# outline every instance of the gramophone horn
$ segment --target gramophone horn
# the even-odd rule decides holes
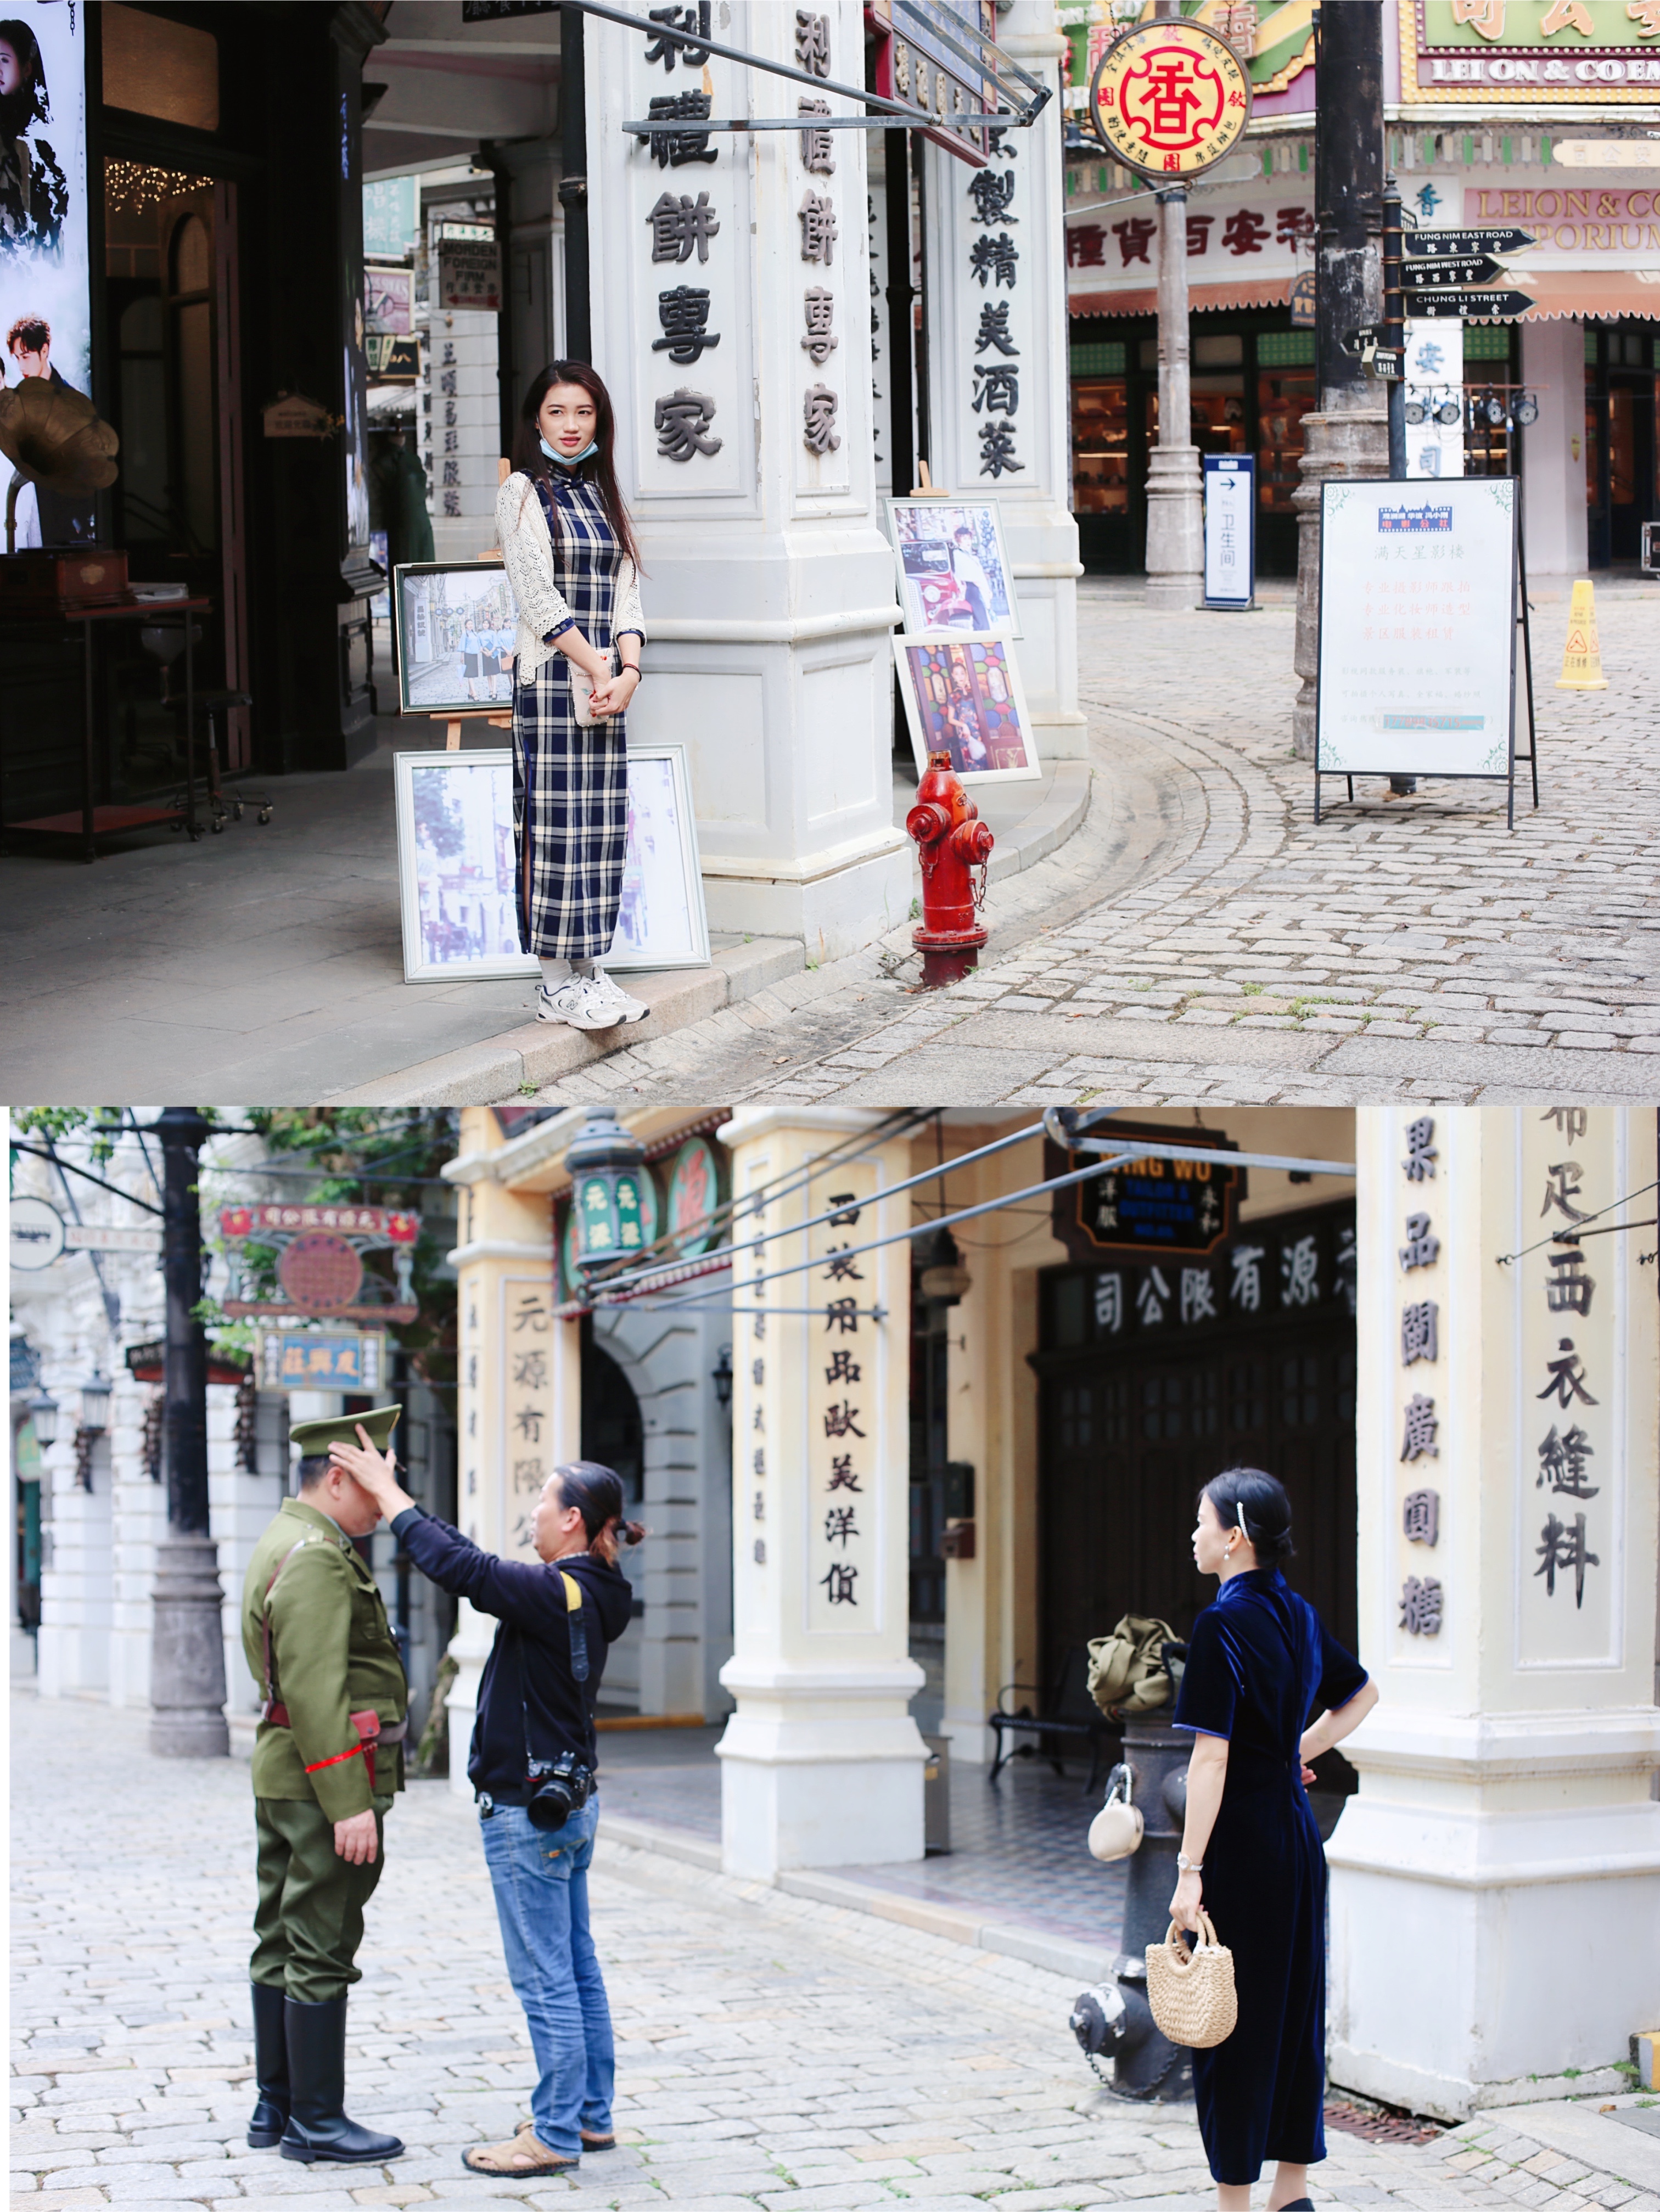
[[[85,395],[46,379],[27,377],[18,385],[0,390],[0,451],[12,462],[15,471],[6,501],[7,551],[15,550],[16,497],[21,483],[30,481],[45,489],[70,495],[93,491],[113,483],[119,472],[112,457],[119,449],[119,434],[100,417]]]

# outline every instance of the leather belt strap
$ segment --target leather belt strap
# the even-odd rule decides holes
[[[409,1723],[407,1718],[393,1723],[380,1723],[374,1729],[366,1729],[361,1725],[364,1721],[375,1719],[374,1715],[354,1714],[350,1717],[365,1739],[389,1745],[401,1743],[406,1739]],[[292,1725],[286,1706],[274,1703],[263,1716],[265,1720],[278,1728],[289,1729]]]

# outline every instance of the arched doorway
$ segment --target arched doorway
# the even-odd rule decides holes
[[[584,1316],[581,1326],[580,1455],[611,1468],[621,1479],[629,1516],[635,1517],[644,1498],[644,1424],[637,1396],[619,1362],[594,1339],[592,1316]],[[641,1631],[635,1630],[612,1650],[600,1696],[601,1705],[639,1709]],[[644,1616],[642,1550],[623,1547],[617,1562],[633,1588],[633,1616],[637,1620]]]

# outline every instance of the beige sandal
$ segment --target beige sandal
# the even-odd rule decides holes
[[[580,2166],[580,2158],[567,2158],[542,2144],[535,2134],[533,2121],[525,2121],[511,2142],[471,2148],[462,2154],[462,2163],[469,2171],[494,2176],[508,2177],[575,2169]]]

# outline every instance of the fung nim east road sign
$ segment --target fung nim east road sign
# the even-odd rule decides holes
[[[1535,236],[1513,226],[1466,228],[1431,228],[1402,232],[1402,246],[1407,260],[1451,258],[1476,254],[1508,255],[1535,245]]]

